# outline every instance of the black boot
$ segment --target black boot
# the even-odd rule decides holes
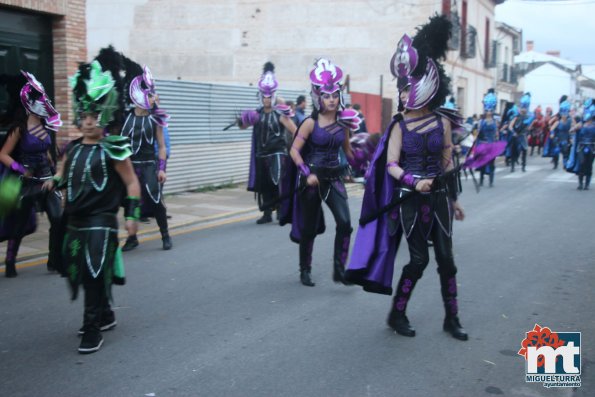
[[[299,245],[300,269],[300,280],[303,285],[312,287],[316,285],[311,278],[311,272],[312,252],[313,248],[314,240],[304,240],[303,238]]]
[[[15,260],[13,259],[11,260],[6,260],[5,265],[5,277],[8,278],[13,278],[18,276],[16,275],[18,275],[16,271]]]
[[[165,231],[161,231],[162,239],[162,244],[163,250],[169,250],[172,248],[173,244],[170,236],[167,230]]]
[[[334,262],[333,277],[333,281],[337,283],[342,283],[345,285],[351,285],[345,279],[345,265],[349,249],[350,239],[350,234],[342,233],[337,232],[335,237],[334,248]]]
[[[440,276],[441,288],[441,292],[443,299],[446,316],[444,321],[443,330],[450,333],[455,338],[463,341],[468,340],[468,335],[462,327],[458,318],[457,286],[455,276],[445,276],[441,274]]]
[[[83,333],[78,352],[82,354],[89,354],[98,351],[103,343],[103,339],[100,332],[101,316],[103,309],[103,303],[105,300],[105,291],[102,278],[91,281],[84,285],[85,295],[83,325],[82,329]]]
[[[414,337],[416,333],[414,328],[410,324],[408,319],[404,313],[404,312],[393,310],[389,313],[389,316],[387,320],[387,324],[397,333],[404,336],[410,337]]]
[[[444,321],[443,330],[451,334],[453,338],[463,341],[468,340],[468,335],[463,328],[460,323],[459,319],[457,315],[451,316],[447,315]]]
[[[403,274],[401,277],[397,286],[392,308],[387,320],[387,324],[397,333],[404,336],[413,337],[415,336],[415,329],[410,324],[408,319],[405,314],[407,305],[416,282],[413,278],[407,277]]]
[[[584,179],[582,175],[579,175],[579,187],[578,185],[577,190],[583,190],[583,179]]]
[[[136,235],[132,235],[134,236],[129,236],[126,240],[125,244],[123,245],[122,250],[123,252],[130,251],[136,248],[139,244],[139,242]]]
[[[586,175],[586,179],[585,183],[584,190],[589,190],[589,188],[591,180],[591,175]]]
[[[7,247],[5,263],[5,278],[12,278],[17,277],[16,266],[15,266],[18,250],[20,245],[21,239],[9,239],[7,243]]]
[[[272,218],[271,211],[269,210],[265,210],[263,213],[262,217],[257,220],[256,223],[259,224],[264,224],[272,222]]]

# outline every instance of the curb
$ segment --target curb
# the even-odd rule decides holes
[[[203,229],[199,226],[204,226],[204,228],[220,226],[220,223],[226,224],[225,220],[232,220],[238,218],[237,221],[243,221],[257,218],[260,214],[257,205],[247,209],[210,216],[202,219],[184,222],[170,225],[169,230],[171,235],[176,235],[183,234],[183,229],[191,229],[186,232],[190,232]],[[49,252],[47,250],[22,256],[17,258],[17,264],[32,266],[45,263],[45,259]],[[141,231],[139,230],[137,234],[140,243],[154,240],[160,237],[159,227],[152,227]],[[363,184],[357,183],[350,183],[345,186],[348,193],[354,193],[363,191]],[[125,242],[126,236],[118,236],[120,242]],[[4,266],[0,266],[0,272],[4,273]],[[31,265],[26,262],[36,262]]]

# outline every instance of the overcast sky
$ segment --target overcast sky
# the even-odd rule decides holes
[[[581,64],[595,64],[595,0],[506,0],[503,4],[496,6],[496,20],[503,22],[523,30],[523,50],[526,50],[525,41],[534,40],[534,51],[545,52],[549,50],[559,50],[562,57]]]

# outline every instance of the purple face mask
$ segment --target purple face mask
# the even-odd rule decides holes
[[[432,99],[438,91],[440,81],[437,67],[433,60],[428,58],[425,71],[423,75],[417,77],[412,75],[419,62],[417,50],[412,46],[412,40],[408,35],[404,35],[399,42],[396,51],[391,60],[391,72],[397,79],[397,86],[400,92],[409,87],[409,95],[407,101],[402,105],[407,109],[420,109],[427,105]]]
[[[130,97],[135,106],[149,111],[152,107],[149,100],[150,97],[155,95],[155,87],[153,78],[149,68],[145,65],[143,74],[136,77],[131,81],[129,89]]]
[[[24,75],[28,82],[23,86],[20,92],[20,96],[21,102],[27,111],[45,119],[46,124],[46,128],[55,131],[62,125],[60,115],[52,105],[50,100],[45,92],[43,85],[30,73],[23,71],[20,72]],[[33,95],[36,91],[37,95],[36,95]]]

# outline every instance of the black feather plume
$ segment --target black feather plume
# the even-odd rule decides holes
[[[20,91],[27,82],[26,78],[20,73],[15,75],[1,74],[0,77],[0,91],[6,91],[8,98],[7,102],[3,104],[0,110],[0,128],[10,131],[16,126],[20,126],[26,119],[26,114],[20,100]]]
[[[562,95],[559,100],[559,104],[560,104],[568,99],[568,96],[566,95]]]
[[[419,55],[426,56],[438,61],[445,58],[448,50],[448,42],[451,36],[452,23],[450,21],[445,15],[435,15],[430,18],[429,22],[417,29],[417,33],[413,39],[413,45],[417,50]]]
[[[413,41],[413,47],[418,51],[419,61],[417,67],[412,71],[412,75],[416,77],[422,76],[425,72],[428,58],[433,59],[437,67],[440,81],[440,85],[436,94],[428,104],[429,110],[434,110],[442,105],[450,93],[450,79],[446,74],[440,61],[446,57],[448,49],[448,42],[451,36],[452,23],[445,15],[436,15],[430,17],[429,22],[419,27]]]
[[[126,105],[129,106],[132,104],[132,101],[129,94],[129,88],[131,83],[134,78],[138,76],[143,74],[143,68],[137,63],[127,57],[123,55],[122,58],[124,66],[125,75],[124,80],[124,92],[126,100]]]
[[[270,62],[266,62],[263,67],[263,73],[270,72],[274,72],[275,68],[274,64],[273,63],[269,61]]]

